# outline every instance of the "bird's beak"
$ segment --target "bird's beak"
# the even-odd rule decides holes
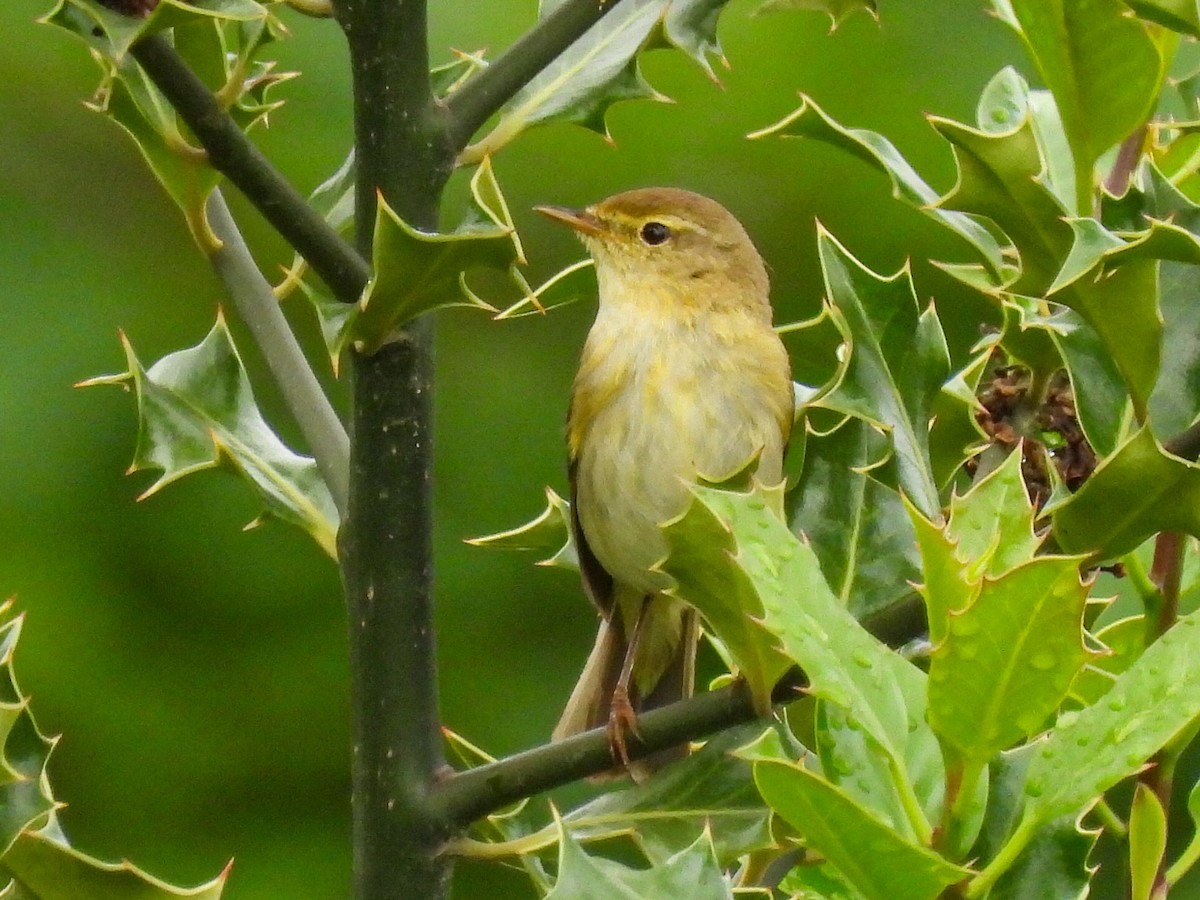
[[[602,220],[586,210],[578,210],[566,207],[550,205],[534,206],[534,210],[583,234],[597,236],[605,234],[607,230]]]

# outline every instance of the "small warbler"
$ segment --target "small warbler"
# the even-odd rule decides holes
[[[614,758],[638,779],[681,750],[630,767],[625,734],[636,731],[636,713],[692,694],[698,626],[694,609],[664,592],[674,581],[655,567],[668,555],[661,525],[685,512],[690,500],[689,481],[727,479],[757,458],[757,477],[768,484],[781,480],[783,455],[793,420],[794,397],[788,355],[772,327],[768,276],[763,262],[737,218],[715,201],[681,189],[651,188],[620,193],[583,210],[543,205],[536,210],[576,230],[594,260],[599,294],[599,310],[585,343],[570,402],[567,429],[573,526],[584,590],[603,617],[593,650],[555,730],[555,740],[606,724]]]

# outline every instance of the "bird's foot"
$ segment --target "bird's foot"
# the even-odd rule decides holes
[[[637,715],[630,700],[628,690],[622,685],[617,685],[613,693],[607,726],[607,732],[610,751],[614,761],[627,768],[631,762],[627,745],[627,736],[632,735],[640,740],[640,734],[638,728]]]

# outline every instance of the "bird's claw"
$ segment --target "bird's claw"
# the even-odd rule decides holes
[[[614,761],[627,768],[631,763],[627,743],[627,736],[631,734],[640,740],[637,717],[626,689],[619,684],[613,693],[607,726],[607,734],[611,754]]]

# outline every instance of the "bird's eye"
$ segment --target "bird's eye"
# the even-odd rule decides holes
[[[652,221],[645,224],[642,228],[640,232],[641,239],[647,244],[653,246],[662,244],[668,240],[671,236],[671,229],[667,226],[659,222]]]

